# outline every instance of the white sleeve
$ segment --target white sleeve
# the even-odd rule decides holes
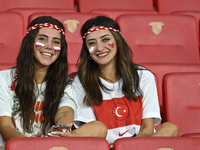
[[[161,120],[160,111],[159,103],[158,98],[156,85],[154,76],[151,72],[147,70],[143,70],[141,76],[140,74],[141,79],[140,86],[143,93],[143,99],[142,97],[143,103],[143,110],[142,119],[149,118],[155,118],[155,122],[154,123],[155,125],[159,124]]]
[[[3,75],[2,74],[1,72],[0,74],[0,116],[7,116],[12,117],[12,104],[11,93],[8,93],[12,90],[8,87],[9,85],[7,83],[8,79],[5,79]]]
[[[74,99],[77,105],[77,114],[74,120],[74,123],[75,127],[79,127],[81,123],[80,122],[88,123],[89,122],[96,120],[96,119],[93,107],[90,107],[83,104],[83,100],[85,96],[85,92],[84,89],[81,84],[78,78],[78,76],[75,76],[75,77],[72,83],[72,88],[74,95]]]
[[[68,106],[72,108],[74,111],[75,113],[77,108],[75,101],[74,100],[74,96],[72,91],[72,87],[70,83],[69,85],[67,85],[64,91],[64,94],[60,102],[59,107],[60,108],[64,106]]]

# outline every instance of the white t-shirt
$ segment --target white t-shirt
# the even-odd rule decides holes
[[[34,110],[35,119],[33,125],[33,133],[29,134],[30,133],[24,133],[21,125],[22,121],[21,117],[21,113],[19,113],[14,116],[12,116],[12,113],[19,108],[19,101],[16,95],[14,90],[11,90],[11,86],[13,82],[13,78],[15,74],[16,70],[17,69],[8,69],[10,70],[6,70],[0,71],[0,116],[5,116],[13,117],[14,120],[16,125],[16,130],[22,134],[23,134],[29,137],[38,133],[38,131],[41,131],[41,124],[43,120],[43,114],[42,110],[43,106],[44,98],[43,94],[40,94],[45,90],[46,84],[47,83],[40,84],[36,84],[35,86],[36,91],[35,89],[36,100]],[[64,106],[68,106],[72,108],[75,112],[76,110],[76,105],[72,99],[74,99],[74,96],[72,90],[71,85],[69,85],[65,88],[64,92],[64,96],[62,98],[58,108],[60,108]],[[5,143],[0,134],[0,146],[1,146],[5,145]]]
[[[147,118],[155,118],[155,125],[159,124],[161,120],[160,113],[159,103],[158,101],[157,90],[155,81],[154,76],[150,71],[146,70],[138,70],[139,78],[140,78],[139,85],[143,93],[143,99],[137,92],[138,98],[138,102],[128,100],[126,96],[122,93],[122,89],[123,79],[121,79],[117,82],[113,83],[108,82],[100,77],[101,82],[108,88],[112,90],[105,92],[101,90],[103,98],[102,105],[98,106],[89,107],[83,104],[83,100],[85,95],[85,91],[82,86],[78,77],[79,76],[75,76],[72,85],[72,89],[74,93],[74,97],[77,104],[77,115],[74,121],[75,126],[78,127],[81,125],[81,122],[87,123],[96,120],[98,120],[102,122],[106,125],[108,129],[108,133],[106,138],[111,145],[116,139],[126,137],[131,137],[138,134],[140,130],[141,120]]]

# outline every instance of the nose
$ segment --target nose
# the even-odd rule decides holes
[[[53,49],[51,41],[49,41],[45,44],[45,48],[51,50]]]
[[[102,51],[104,48],[105,47],[103,43],[99,42],[97,44],[97,49],[98,51]]]

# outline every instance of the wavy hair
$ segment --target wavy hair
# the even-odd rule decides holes
[[[17,58],[17,65],[16,67],[18,72],[17,77],[17,83],[15,91],[17,96],[19,100],[19,107],[18,111],[22,112],[23,124],[23,130],[29,133],[32,132],[32,125],[34,121],[34,108],[35,102],[34,85],[35,87],[34,80],[34,60],[35,62],[34,53],[34,41],[37,34],[39,32],[39,28],[36,28],[28,33],[24,38],[22,42],[21,48]],[[43,118],[42,133],[45,134],[49,127],[54,124],[54,118],[56,113],[58,109],[59,104],[64,92],[65,87],[71,82],[67,75],[68,75],[67,54],[67,45],[65,37],[62,33],[61,36],[61,50],[59,55],[56,61],[50,65],[45,77],[46,87],[45,91],[42,93],[44,96],[43,114]],[[32,26],[39,23],[50,23],[54,24],[63,29],[64,29],[63,24],[59,21],[49,16],[41,16],[32,21],[27,28],[27,29]]]
[[[102,102],[102,96],[101,89],[105,91],[106,92],[110,91],[112,89],[109,89],[103,85],[99,78],[100,74],[100,70],[98,64],[94,61],[87,58],[90,56],[89,52],[87,48],[85,39],[83,39],[83,43],[81,51],[77,65],[78,65],[78,76],[82,85],[86,92],[86,94],[84,98],[84,103],[88,106],[96,105],[100,105]],[[130,48],[122,36],[118,33],[114,31],[110,31],[113,35],[116,41],[117,45],[117,54],[116,65],[118,73],[121,75],[123,80],[122,91],[126,97],[130,100],[132,100],[137,101],[138,99],[136,93],[137,92],[139,92],[142,96],[142,93],[139,86],[139,76],[137,71],[139,68],[137,64],[133,63],[132,58],[132,52]],[[87,20],[81,29],[81,35],[83,36],[90,28],[99,26],[110,27],[114,28],[120,31],[120,28],[116,21],[104,16],[98,16],[98,17]]]

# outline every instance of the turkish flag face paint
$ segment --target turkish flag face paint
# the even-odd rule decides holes
[[[56,52],[60,52],[61,48],[59,47],[54,47],[54,51]]]
[[[41,48],[45,46],[43,43],[37,42],[36,41],[35,47],[41,47]]]
[[[35,47],[40,47],[41,48],[45,46],[46,45],[40,42],[36,42]],[[54,47],[54,51],[56,52],[60,52],[61,48],[59,47]]]
[[[109,42],[108,46],[114,48],[114,43],[110,44]]]

